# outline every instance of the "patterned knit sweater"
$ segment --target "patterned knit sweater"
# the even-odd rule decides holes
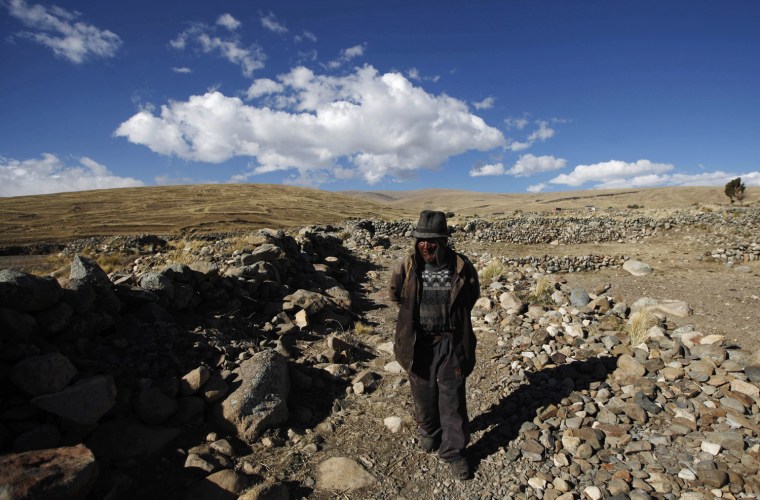
[[[420,322],[425,335],[433,335],[450,330],[448,311],[450,294],[452,287],[452,270],[447,264],[439,265],[426,263],[422,275],[422,287],[420,307]]]

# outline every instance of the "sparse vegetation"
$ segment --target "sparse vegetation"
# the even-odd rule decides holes
[[[636,346],[645,342],[648,338],[650,329],[659,323],[658,318],[649,310],[645,309],[631,315],[629,322],[624,328],[624,333],[628,335],[631,346]]]
[[[735,198],[742,204],[745,197],[745,193],[746,185],[741,181],[741,177],[737,177],[726,184],[724,188],[724,192],[726,196],[730,198],[730,203],[733,204]]]
[[[550,301],[554,288],[547,276],[541,276],[536,283],[535,290],[531,297],[530,296],[531,300],[537,303],[545,303]]]
[[[365,323],[361,322],[356,322],[354,325],[354,332],[358,335],[362,336],[367,335],[374,333],[374,329],[369,325]]]
[[[642,209],[645,207],[642,205],[634,204],[630,204],[626,206],[628,207],[626,208],[631,209]]]
[[[482,269],[481,273],[481,277],[484,282],[492,281],[500,277],[504,273],[505,269],[504,265],[498,260],[492,260],[486,267]]]

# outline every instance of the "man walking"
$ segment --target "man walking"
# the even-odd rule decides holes
[[[472,329],[470,313],[479,295],[479,284],[476,271],[468,259],[448,247],[448,228],[445,213],[427,210],[420,213],[419,221],[411,235],[415,238],[414,253],[400,260],[392,272],[389,291],[390,298],[399,308],[394,348],[397,361],[408,372],[421,448],[429,453],[437,448],[440,457],[451,464],[452,473],[456,479],[464,480],[470,478],[470,469],[464,453],[469,440],[468,418],[466,406],[465,383],[475,364],[476,339]]]

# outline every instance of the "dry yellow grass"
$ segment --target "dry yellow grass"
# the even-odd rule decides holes
[[[91,236],[151,234],[178,236],[222,232],[244,232],[267,227],[282,228],[314,224],[340,223],[351,217],[368,218],[372,217],[401,218],[408,215],[402,209],[382,206],[363,200],[332,192],[280,185],[224,184],[132,188],[64,193],[46,195],[0,198],[0,246],[47,242],[59,242]]]
[[[457,215],[507,216],[517,210],[532,211],[573,210],[592,205],[599,209],[610,207],[622,209],[636,204],[646,209],[699,207],[705,210],[728,205],[722,187],[685,187],[581,191],[531,194],[500,194],[440,189],[411,191],[355,192],[339,193],[281,185],[241,184],[221,184],[132,188],[0,198],[0,246],[17,245],[45,242],[54,243],[92,236],[151,234],[184,237],[207,233],[242,233],[265,227],[282,228],[317,224],[340,223],[350,218],[416,219],[420,209],[435,209],[453,212]],[[749,190],[744,206],[758,204],[756,190]]]
[[[708,209],[719,206],[726,206],[730,203],[723,191],[723,185],[710,187],[672,187],[568,191],[549,193],[526,194],[498,193],[480,193],[468,191],[444,189],[428,189],[412,191],[383,191],[379,192],[347,191],[346,194],[404,209],[413,213],[426,209],[451,211],[458,215],[475,215],[488,216],[508,215],[517,210],[526,211],[552,211],[556,208],[567,210],[583,209],[587,206],[593,206],[598,209],[614,208],[621,209],[636,205],[645,209],[669,209],[701,206]],[[760,200],[757,189],[750,191],[748,188],[744,206],[755,204]]]

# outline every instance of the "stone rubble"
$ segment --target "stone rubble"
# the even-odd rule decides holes
[[[170,243],[160,237],[115,241],[151,252],[137,256],[124,271],[106,275],[93,259],[73,255],[70,277],[58,280],[7,270],[0,271],[0,373],[5,384],[0,395],[0,485],[13,497],[48,495],[126,498],[163,491],[198,498],[324,498],[352,491],[365,498],[430,496],[456,498],[742,498],[760,495],[760,358],[717,335],[707,335],[688,327],[674,328],[669,318],[689,318],[689,304],[644,297],[628,305],[605,286],[592,291],[568,287],[560,274],[622,268],[633,260],[621,255],[500,257],[503,273],[481,283],[483,296],[472,313],[480,347],[468,397],[472,419],[474,480],[465,483],[451,482],[442,465],[416,454],[406,375],[392,357],[392,325],[383,325],[367,339],[358,339],[357,304],[367,296],[381,303],[389,265],[405,250],[393,241],[408,237],[412,222],[362,220],[340,226],[308,227],[291,236],[282,231],[263,230],[238,239],[219,237],[172,252]],[[536,242],[530,231],[543,226],[541,243],[636,240],[664,231],[688,231],[689,226],[720,221],[731,229],[760,226],[759,210],[729,219],[713,213],[678,213],[660,219],[626,216],[583,217],[572,215],[554,218],[524,214],[502,220],[473,219],[454,228],[456,245],[476,241]],[[354,455],[341,448],[340,439],[354,433],[398,447],[397,455],[387,459],[367,447]],[[757,242],[726,247],[708,256],[716,261],[742,263],[758,260]],[[629,328],[644,310],[655,314],[643,340],[632,346]],[[143,461],[156,464],[155,483],[143,483],[134,475]],[[475,264],[482,271],[494,258],[482,253]],[[402,484],[399,473],[415,479]]]

